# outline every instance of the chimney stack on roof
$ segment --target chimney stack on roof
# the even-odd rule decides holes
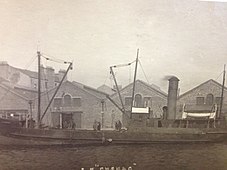
[[[56,74],[59,79],[59,81],[61,81],[66,72],[66,70],[60,69],[58,73],[59,74]],[[67,74],[64,80],[64,82],[67,81]]]
[[[0,61],[0,74],[1,72],[0,77],[1,77],[7,80],[10,78],[10,67],[8,63],[6,62],[8,61]]]
[[[55,86],[55,76],[54,69],[51,67],[47,66],[46,69],[46,77],[48,81],[47,83],[47,87],[48,89],[56,87]]]

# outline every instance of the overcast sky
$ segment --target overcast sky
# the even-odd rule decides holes
[[[176,75],[180,80],[180,84],[181,92],[184,92],[209,79],[213,79],[221,82],[220,74],[223,70],[223,66],[227,61],[227,3],[223,2],[207,2],[195,0],[47,0],[43,1],[35,0],[0,0],[0,61],[6,61],[13,66],[26,69],[35,69],[36,61],[30,63],[37,53],[37,48],[43,53],[62,59],[69,61],[74,60],[74,68],[69,74],[69,79],[77,81],[96,88],[103,84],[110,85],[113,83],[109,78],[109,66],[117,64],[126,63],[135,60],[137,48],[140,49],[139,57],[145,73],[150,84],[154,83],[159,86],[165,91],[167,91],[167,82],[164,78],[169,75]],[[116,69],[116,73],[119,83],[125,85],[132,80],[134,65],[130,67]],[[140,66],[138,69],[138,79],[147,81]],[[50,62],[43,61],[44,65],[56,66],[56,69],[67,67],[60,66]]]

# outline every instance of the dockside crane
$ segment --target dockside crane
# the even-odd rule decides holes
[[[133,84],[132,98],[131,109],[131,113],[132,111],[134,100],[135,83],[136,79],[137,71],[138,61],[139,49],[137,49],[137,56],[135,61],[125,64],[121,64],[112,66],[110,66],[110,73],[113,77],[113,78],[116,88],[119,98],[120,102],[121,102],[121,106],[120,106],[108,96],[106,97],[120,110],[121,110],[122,113],[125,114],[125,108],[121,94],[119,88],[113,68],[125,67],[129,66],[133,63],[136,62],[135,67],[134,79]],[[132,118],[132,114],[130,114],[130,118]]]

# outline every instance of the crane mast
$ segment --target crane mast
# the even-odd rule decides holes
[[[134,102],[134,97],[135,85],[137,70],[138,62],[139,48],[137,51],[137,56],[136,60],[130,63],[124,64],[115,65],[110,67],[110,74],[112,74],[113,78],[116,88],[119,98],[122,107],[121,107],[108,96],[108,98],[116,107],[117,105],[117,108],[121,110],[124,115],[125,113],[125,108],[121,94],[119,88],[116,78],[115,74],[114,73],[113,68],[117,68],[122,67],[129,66],[133,63],[136,62],[135,68],[134,79],[133,85],[132,98],[131,108],[130,110],[132,111],[133,104]],[[130,114],[130,119],[132,116],[132,114]]]

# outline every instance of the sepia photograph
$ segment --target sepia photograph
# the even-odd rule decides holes
[[[0,0],[0,170],[227,170],[227,88],[226,79],[227,47],[227,0],[44,0]]]

